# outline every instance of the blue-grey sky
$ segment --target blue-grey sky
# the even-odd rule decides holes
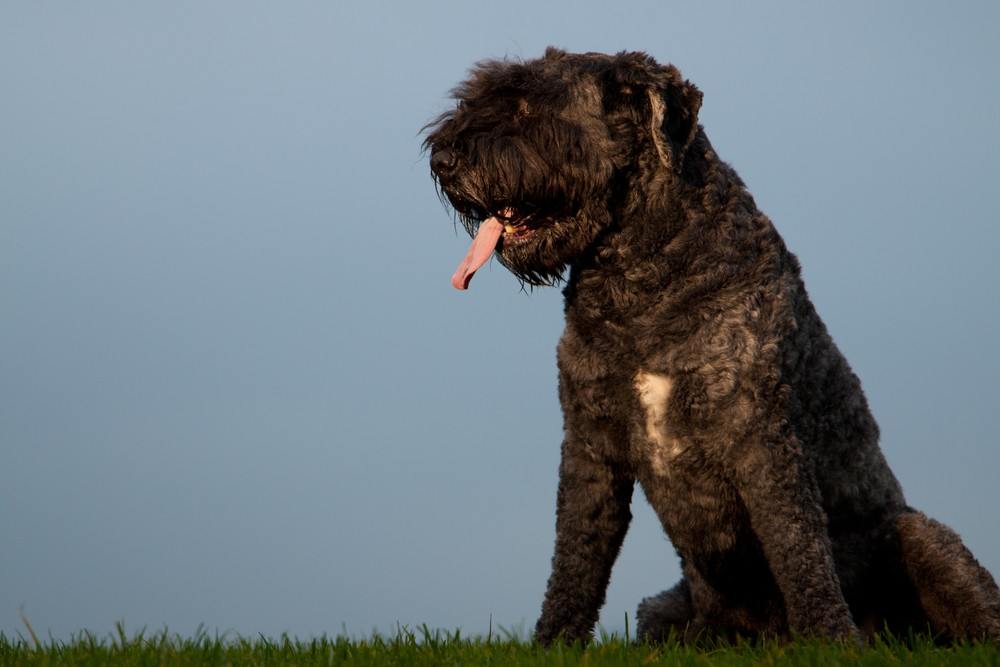
[[[681,3],[507,2],[122,2],[4,2],[0,15],[0,631],[19,631],[21,607],[39,632],[109,631],[115,621],[188,633],[198,625],[245,634],[365,633],[400,622],[484,632],[489,623],[530,630],[539,608],[551,556],[560,425],[554,350],[562,326],[559,290],[521,293],[514,278],[493,262],[463,294],[447,281],[468,245],[433,192],[418,129],[448,105],[447,92],[478,58],[538,56],[549,43],[576,51],[642,50],[675,64],[705,92],[701,120],[720,155],[735,166],[802,262],[814,302],[861,379],[882,428],[884,449],[912,504],[955,527],[984,564],[1000,575],[998,406],[1000,246],[1000,4],[993,2]],[[675,583],[678,560],[639,492],[634,522],[613,576],[602,623],[618,629],[640,598]]]

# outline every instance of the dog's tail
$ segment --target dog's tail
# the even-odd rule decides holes
[[[917,511],[902,513],[895,521],[904,568],[914,587],[933,630],[944,634],[953,639],[989,639],[1000,642],[1000,591],[990,573],[980,565],[953,530]]]

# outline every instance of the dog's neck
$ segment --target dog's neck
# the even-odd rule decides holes
[[[571,268],[565,291],[567,318],[578,318],[584,323],[606,322],[608,312],[626,320],[646,316],[653,311],[665,312],[664,306],[674,295],[680,308],[693,309],[716,296],[761,253],[784,255],[784,246],[768,219],[759,210],[734,170],[717,156],[703,132],[699,132],[679,175],[664,164],[644,165],[621,177],[626,179],[614,192],[621,193],[619,202],[612,197],[609,208],[613,211],[611,225]],[[657,195],[639,200],[629,193],[653,192]]]

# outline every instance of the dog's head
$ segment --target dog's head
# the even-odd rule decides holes
[[[549,47],[543,58],[525,61],[491,60],[476,64],[469,78],[451,92],[457,105],[428,125],[424,147],[430,151],[431,175],[467,230],[477,238],[452,282],[463,290],[474,272],[496,249],[501,262],[523,281],[534,286],[558,282],[566,266],[587,249],[616,220],[616,209],[637,203],[625,201],[630,179],[680,174],[687,151],[698,130],[697,116],[702,94],[671,65],[661,66],[644,53],[572,54]]]

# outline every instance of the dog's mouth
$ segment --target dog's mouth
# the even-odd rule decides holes
[[[495,212],[480,223],[478,229],[467,253],[451,278],[452,286],[460,290],[466,290],[475,272],[489,260],[501,239],[504,245],[515,245],[525,241],[538,232],[540,223],[535,215],[529,213],[523,214],[510,207],[506,207]]]
[[[515,209],[507,208],[500,213],[496,214],[503,224],[504,229],[503,240],[504,244],[511,244],[528,238],[535,234],[541,226],[541,222],[537,216],[531,213],[519,214]]]

